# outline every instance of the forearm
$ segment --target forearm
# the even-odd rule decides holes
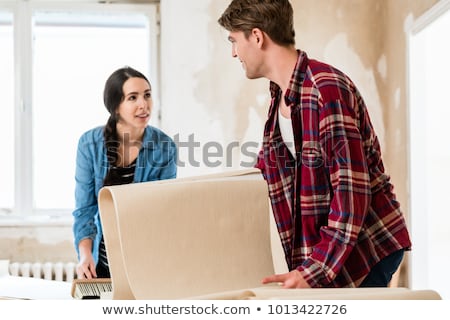
[[[86,239],[82,239],[79,243],[78,246],[80,257],[85,257],[91,254],[92,254],[92,249],[93,243],[92,239],[88,238],[84,238]]]
[[[78,246],[79,252],[79,262],[76,267],[77,277],[81,279],[84,278],[91,279],[97,277],[95,267],[95,263],[92,254],[92,249],[93,241],[89,238],[85,238],[80,241]]]

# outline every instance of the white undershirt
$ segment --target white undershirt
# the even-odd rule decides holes
[[[295,160],[296,158],[295,146],[294,137],[292,123],[291,119],[285,118],[281,113],[281,111],[279,107],[278,110],[278,119],[280,131],[283,140],[288,149],[291,153],[293,156]]]

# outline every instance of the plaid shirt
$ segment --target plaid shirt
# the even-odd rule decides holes
[[[298,269],[311,287],[357,287],[375,264],[388,255],[400,249],[410,250],[411,244],[405,221],[395,197],[389,176],[385,174],[379,144],[362,97],[353,83],[346,75],[331,66],[308,58],[305,52],[299,51],[299,57],[285,96],[286,105],[290,106],[296,153],[296,161],[283,142],[278,125],[278,107],[282,92],[277,84],[270,82],[271,103],[265,128],[262,148],[256,166],[260,169],[267,183],[273,212],[281,240],[289,270]]]

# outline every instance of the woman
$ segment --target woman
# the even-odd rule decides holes
[[[73,230],[76,249],[79,261],[76,268],[78,278],[110,278],[107,256],[103,239],[97,199],[98,193],[103,186],[133,183],[175,178],[177,169],[176,164],[177,149],[172,139],[159,129],[148,125],[153,105],[150,83],[142,73],[129,67],[124,67],[113,72],[106,82],[104,90],[104,103],[110,115],[106,125],[94,128],[84,133],[80,138],[77,151],[75,180],[76,178],[74,221]]]

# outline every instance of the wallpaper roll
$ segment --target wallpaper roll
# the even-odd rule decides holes
[[[177,299],[260,286],[262,278],[274,273],[271,246],[269,219],[270,211],[266,183],[258,171],[251,170],[197,177],[106,187],[101,190],[99,196],[99,205],[113,283],[113,299]]]
[[[284,264],[279,269],[275,260],[283,260],[282,256],[273,253],[280,248],[279,237],[274,236],[274,223],[268,200],[267,185],[258,170],[247,170],[179,179],[106,187],[101,190],[99,196],[99,205],[110,266],[113,289],[111,299],[232,299],[319,300],[442,299],[434,290],[414,290],[400,288],[283,289],[275,284],[261,286],[261,278],[274,273],[286,272]]]
[[[434,290],[413,290],[406,288],[338,288],[320,288],[298,289],[284,289],[275,285],[269,285],[269,286],[217,293],[189,298],[193,300],[442,300],[441,296]]]

